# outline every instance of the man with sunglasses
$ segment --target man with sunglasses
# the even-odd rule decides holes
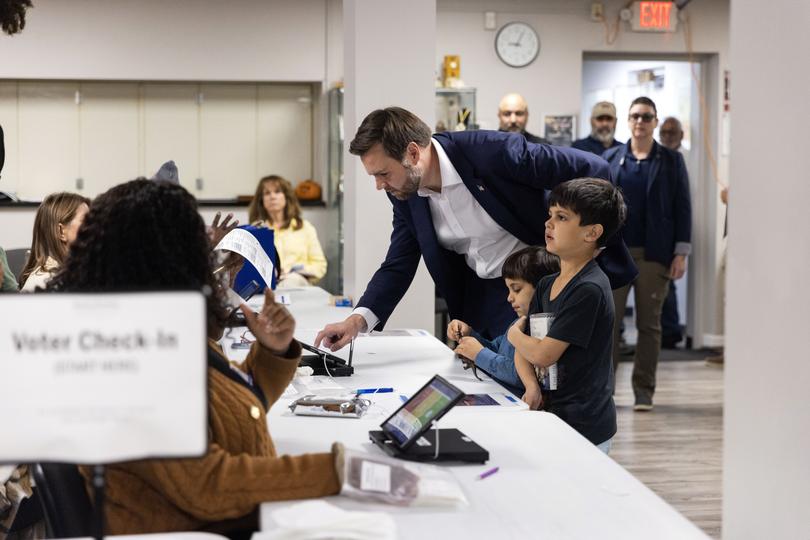
[[[657,143],[653,137],[658,121],[655,103],[647,97],[638,97],[631,104],[628,117],[631,138],[626,144],[607,150],[602,156],[608,161],[614,182],[622,188],[629,213],[621,234],[640,272],[632,284],[613,291],[616,311],[614,334],[614,369],[619,362],[618,341],[619,324],[624,315],[626,302],[630,286],[635,290],[636,325],[638,332],[632,380],[636,411],[650,411],[653,407],[653,395],[655,390],[657,365],[661,346],[661,311],[671,280],[680,279],[685,274],[687,257],[691,249],[691,207],[688,178],[685,164],[681,154]]]
[[[607,101],[602,101],[595,104],[593,108],[590,120],[592,129],[591,133],[588,137],[574,141],[571,147],[590,152],[601,156],[606,150],[622,144],[614,138],[617,120],[615,104]]]

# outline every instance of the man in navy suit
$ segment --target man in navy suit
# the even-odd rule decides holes
[[[364,120],[350,146],[350,153],[359,156],[368,174],[374,177],[378,191],[384,188],[393,205],[394,225],[387,256],[369,283],[354,312],[345,321],[328,325],[317,335],[315,345],[322,343],[334,351],[344,346],[359,333],[382,328],[412,282],[421,256],[448,306],[450,317],[463,320],[489,338],[503,333],[514,318],[501,277],[502,262],[514,251],[529,245],[543,245],[547,213],[545,192],[556,184],[579,177],[610,178],[607,163],[595,155],[572,149],[529,143],[521,134],[485,131],[431,134],[429,127],[411,112],[394,107],[372,112]],[[637,271],[621,239],[606,248],[598,260],[616,289],[632,281]]]

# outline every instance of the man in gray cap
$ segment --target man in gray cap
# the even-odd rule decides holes
[[[588,137],[575,141],[571,147],[600,155],[608,149],[622,144],[614,138],[617,120],[616,113],[616,109],[613,103],[606,101],[601,101],[594,105],[590,120],[592,129],[591,133]]]

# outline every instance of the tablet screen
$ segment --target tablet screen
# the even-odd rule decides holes
[[[441,417],[464,396],[463,392],[437,374],[424,386],[418,391],[399,409],[381,425],[382,429],[399,447],[404,448],[408,446],[430,427],[430,422]]]

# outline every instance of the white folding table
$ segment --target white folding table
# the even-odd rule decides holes
[[[441,428],[456,427],[490,452],[490,461],[485,465],[440,465],[452,471],[469,500],[469,506],[461,509],[405,508],[361,502],[338,496],[326,500],[344,509],[388,512],[393,516],[401,539],[455,538],[646,539],[675,539],[708,538],[703,532],[602,452],[553,414],[528,410],[522,403],[513,407],[497,406],[456,407],[438,422]],[[295,396],[281,397],[268,414],[268,424],[279,453],[326,452],[333,441],[341,441],[346,447],[383,455],[368,439],[368,431],[373,430],[408,397],[437,372],[467,393],[509,392],[482,374],[483,382],[475,379],[471,371],[465,371],[450,349],[425,331],[410,331],[408,336],[374,335],[359,337],[355,342],[353,362],[355,375],[334,381],[348,389],[379,387],[394,387],[394,393],[366,395],[375,403],[362,419],[293,416],[287,407]],[[352,310],[327,306],[328,293],[319,289],[286,291],[292,302],[289,308],[298,320],[296,338],[311,343],[318,330],[328,323],[343,320]],[[296,501],[265,503],[261,508],[261,530],[273,529],[272,512]],[[482,480],[476,480],[478,474],[497,465],[499,472]],[[237,358],[245,352],[229,350],[227,339],[224,347]],[[337,353],[347,359],[348,346]]]

